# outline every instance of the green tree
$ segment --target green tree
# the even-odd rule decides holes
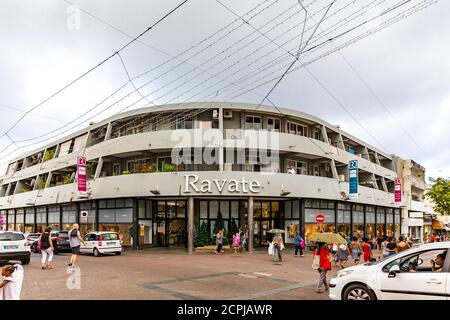
[[[434,183],[431,189],[425,193],[425,196],[434,202],[434,211],[446,215],[450,215],[450,180],[442,178],[437,178]]]
[[[210,237],[207,223],[203,222],[202,223],[200,227],[199,233],[198,233],[194,242],[194,246],[196,247],[200,247],[208,245],[210,242]]]
[[[213,231],[212,244],[213,242],[215,245],[215,240],[217,232],[222,229],[224,230],[223,235],[224,236],[223,241],[224,245],[227,245],[228,243],[228,239],[226,236],[227,233],[226,232],[223,219],[222,213],[219,211],[218,210],[217,219],[215,222]]]

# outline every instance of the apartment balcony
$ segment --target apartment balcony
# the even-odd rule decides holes
[[[425,181],[422,180],[416,177],[412,176],[411,178],[411,182],[412,186],[418,189],[422,190],[426,190],[426,185]]]
[[[426,206],[424,202],[422,202],[411,200],[410,202],[409,209],[410,211],[425,212],[426,212]]]

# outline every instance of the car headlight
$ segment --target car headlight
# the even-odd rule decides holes
[[[342,270],[337,273],[337,278],[341,277],[346,276],[352,273],[355,270]]]

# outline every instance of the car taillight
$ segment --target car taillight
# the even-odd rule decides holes
[[[99,239],[99,244],[97,245],[102,246],[102,238],[103,240],[102,234],[100,234]]]
[[[32,241],[32,238],[29,237],[25,239],[28,241]]]

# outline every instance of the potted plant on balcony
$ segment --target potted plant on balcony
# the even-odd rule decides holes
[[[63,184],[69,184],[73,182],[71,178],[71,174],[66,174],[64,175],[62,180]]]
[[[54,158],[55,152],[54,150],[46,150],[44,156],[44,162],[50,160]]]
[[[163,168],[164,172],[174,172],[175,170],[175,165],[173,164],[165,163]]]

